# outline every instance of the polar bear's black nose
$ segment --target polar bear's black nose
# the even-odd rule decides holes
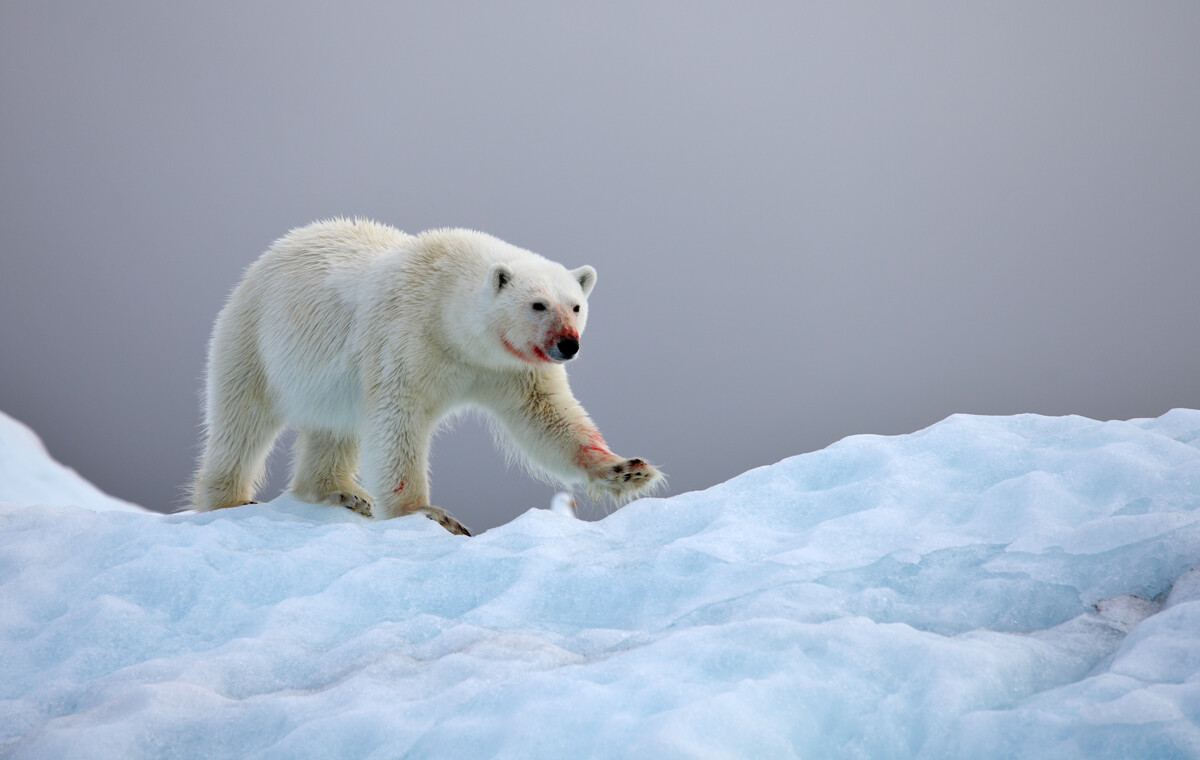
[[[564,360],[572,358],[579,351],[579,341],[573,338],[562,338],[557,342],[556,347]]]

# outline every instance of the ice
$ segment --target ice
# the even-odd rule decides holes
[[[453,536],[422,516],[373,523],[345,510],[303,504],[285,495],[267,504],[203,514],[100,513],[69,506],[9,506],[0,511],[0,756],[20,758],[252,757],[975,758],[1200,758],[1200,570],[1200,411],[1176,410],[1156,419],[1104,422],[1078,418],[956,416],[909,436],[853,436],[823,450],[756,469],[706,491],[636,502],[596,523],[537,509],[475,538]]]
[[[39,437],[25,425],[0,411],[0,502],[23,504],[45,504],[78,506],[97,511],[118,511],[145,512],[141,507],[106,494],[73,471],[51,458]]]

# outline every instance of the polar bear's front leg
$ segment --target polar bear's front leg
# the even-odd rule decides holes
[[[518,383],[495,378],[478,386],[477,396],[493,413],[515,445],[518,453],[533,465],[567,483],[582,483],[592,498],[624,502],[661,486],[665,478],[652,464],[641,458],[625,458],[612,452],[580,404],[572,395],[562,367],[554,367],[528,374]]]

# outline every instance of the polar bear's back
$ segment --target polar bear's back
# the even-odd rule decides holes
[[[544,261],[541,257],[484,233],[469,229],[443,228],[410,235],[385,224],[363,219],[338,219],[314,223],[295,229],[277,240],[247,272],[244,280],[268,282],[276,286],[298,285],[310,292],[314,287],[338,289],[345,299],[357,285],[401,287],[414,285],[420,279],[416,295],[443,295],[466,282],[480,281],[490,264],[525,259]]]
[[[247,277],[264,275],[252,275],[254,269],[268,269],[272,278],[331,272],[341,268],[355,269],[368,266],[383,253],[402,249],[411,244],[413,237],[390,226],[368,220],[358,219],[350,220],[341,218],[317,222],[292,230],[274,242],[268,250],[247,273]]]
[[[272,250],[308,251],[336,255],[347,250],[358,250],[364,252],[382,252],[400,247],[411,240],[411,236],[391,226],[366,219],[333,218],[329,220],[319,221],[291,230],[272,245]]]
[[[318,303],[340,303],[352,307],[365,271],[385,253],[402,250],[412,243],[413,237],[392,227],[367,220],[332,219],[294,229],[276,241],[247,271],[240,286],[244,289],[263,291],[255,300],[265,305],[289,305],[295,308],[309,308]]]

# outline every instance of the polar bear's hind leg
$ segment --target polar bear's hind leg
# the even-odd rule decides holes
[[[199,512],[253,503],[256,491],[265,477],[266,459],[282,425],[265,397],[265,382],[254,367],[237,377],[212,376],[210,383],[206,442],[192,489],[193,507]]]
[[[315,430],[302,430],[296,439],[292,481],[288,490],[304,501],[345,507],[371,517],[373,504],[371,497],[356,482],[359,452],[359,441],[355,435],[340,435],[331,431]]]

